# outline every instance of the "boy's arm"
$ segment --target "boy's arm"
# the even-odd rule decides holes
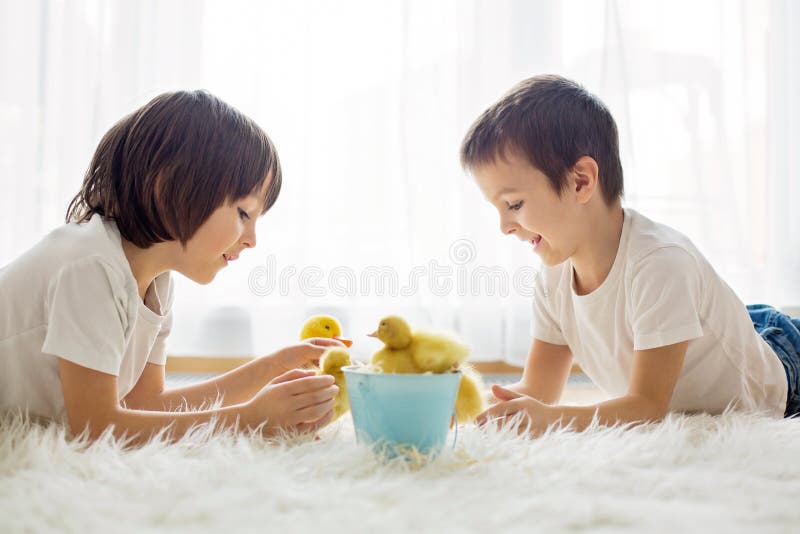
[[[555,404],[559,402],[570,373],[573,357],[568,346],[548,343],[534,338],[524,369],[522,379],[516,384],[512,385],[508,389],[530,396],[546,404]]]
[[[634,355],[628,392],[625,396],[600,403],[593,406],[581,407],[560,407],[564,422],[573,421],[578,430],[588,427],[596,411],[600,424],[612,425],[618,422],[635,422],[658,421],[666,416],[685,356],[689,341],[647,350],[635,351]]]
[[[195,408],[207,405],[221,399],[221,406],[229,406],[239,404],[252,398],[264,385],[277,376],[298,367],[304,367],[317,361],[328,346],[345,346],[337,340],[314,338],[306,342],[290,346],[269,355],[257,358],[226,373],[201,382],[177,388],[165,389],[165,366],[148,363],[136,384],[125,398],[126,405],[132,409],[164,411],[174,410],[183,406]]]
[[[535,434],[542,433],[550,424],[557,423],[565,425],[571,424],[573,428],[580,431],[589,426],[596,414],[600,424],[609,425],[620,423],[658,421],[666,415],[685,356],[688,341],[647,350],[635,351],[634,356],[628,393],[624,396],[588,406],[549,406],[534,399],[509,393],[505,394],[502,388],[496,388],[495,395],[505,400],[478,416],[479,425],[491,419],[508,417],[518,412],[524,412],[531,424],[531,431]]]
[[[124,399],[128,408],[140,410],[169,411],[181,408],[198,408],[221,400],[221,406],[231,406],[247,401],[272,378],[266,359],[258,358],[217,377],[185,386],[167,389],[165,383],[165,366],[147,363],[137,383]]]
[[[117,400],[117,377],[79,365],[59,358],[59,371],[68,423],[74,435],[88,429],[88,438],[95,440],[109,427],[113,427],[112,434],[118,438],[126,437],[133,443],[142,443],[163,430],[171,441],[180,438],[196,425],[217,421],[217,427],[239,431],[253,430],[263,424],[262,433],[269,435],[280,429],[294,429],[301,432],[313,431],[327,424],[332,416],[333,398],[338,390],[329,375],[314,376],[309,372],[297,370],[285,374],[275,379],[247,403],[221,408],[188,412],[144,411],[123,408]]]

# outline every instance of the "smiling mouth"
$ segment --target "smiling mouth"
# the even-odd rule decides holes
[[[239,257],[236,255],[232,255],[224,254],[222,255],[226,262],[226,263],[232,261],[236,260]]]
[[[540,235],[536,235],[531,241],[534,247],[538,245],[541,241],[542,240],[542,236]]]

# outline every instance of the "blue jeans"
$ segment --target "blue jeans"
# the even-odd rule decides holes
[[[787,404],[784,416],[789,417],[800,413],[800,318],[793,318],[786,315],[769,305],[759,304],[755,305],[746,305],[755,329],[764,340],[771,346],[783,365],[787,378],[788,385]]]

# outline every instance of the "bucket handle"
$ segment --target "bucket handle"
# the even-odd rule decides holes
[[[452,445],[451,449],[455,450],[457,441],[458,433],[458,419],[456,411],[455,412],[455,408],[452,413],[452,417],[454,421],[454,436]]]

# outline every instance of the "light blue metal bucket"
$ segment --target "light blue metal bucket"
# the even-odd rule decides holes
[[[413,451],[423,455],[436,455],[446,443],[451,420],[454,416],[454,408],[461,377],[461,372],[437,374],[380,374],[371,372],[359,366],[343,367],[354,425],[358,442],[373,445],[386,447],[386,451],[391,455]]]

